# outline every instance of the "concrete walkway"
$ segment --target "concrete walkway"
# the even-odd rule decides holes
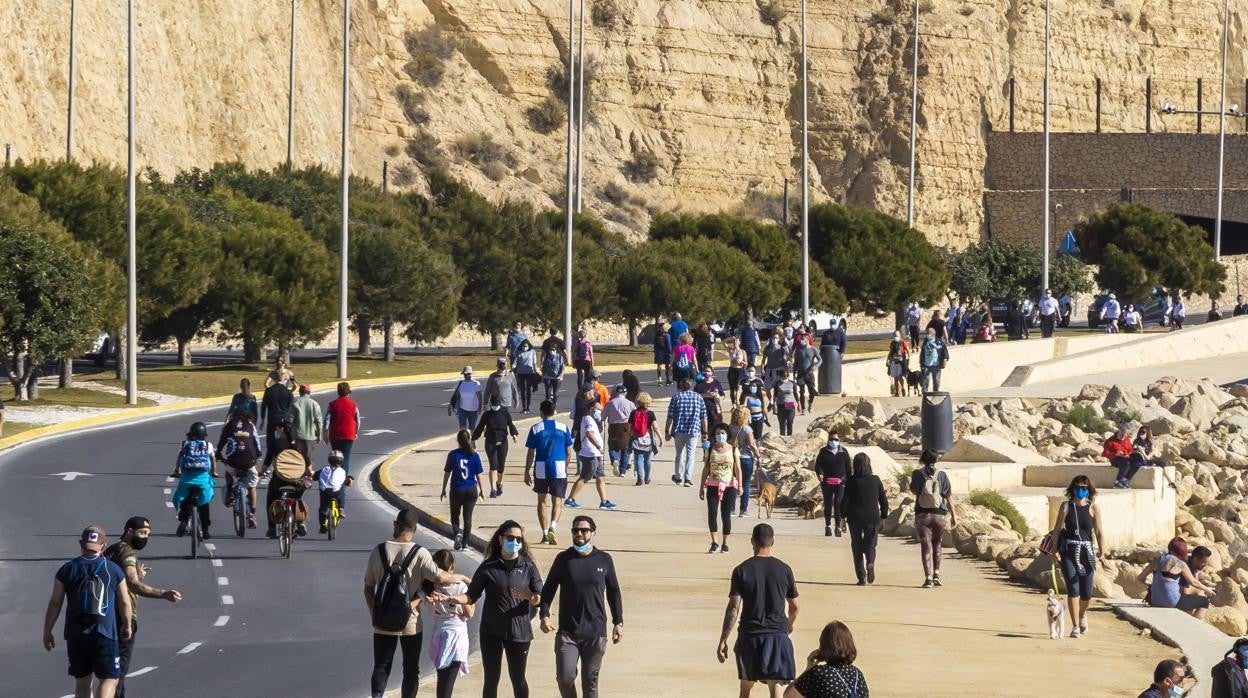
[[[1201,682],[1188,694],[1188,698],[1208,698],[1210,694],[1210,674],[1212,667],[1221,662],[1233,644],[1234,640],[1212,626],[1176,609],[1152,608],[1137,600],[1105,602],[1119,615],[1138,627],[1148,628],[1157,640],[1183,648],[1190,670]]]
[[[1157,660],[1179,656],[1176,650],[1140,636],[1135,629],[1098,603],[1090,614],[1090,635],[1081,639],[1048,640],[1043,594],[1008,582],[998,567],[947,552],[942,574],[947,586],[930,591],[917,587],[922,580],[918,546],[907,540],[881,539],[875,586],[856,587],[847,538],[824,537],[822,521],[801,520],[786,508],[769,521],[777,531],[776,555],[793,566],[799,584],[801,611],[793,639],[799,659],[815,648],[822,625],[835,618],[846,622],[855,634],[860,666],[876,696],[1046,696],[1055,693],[1104,696],[1136,696],[1148,683]],[[598,523],[597,544],[614,556],[624,589],[625,633],[623,643],[609,647],[601,679],[602,695],[736,696],[736,671],[731,662],[722,666],[714,659],[732,568],[750,555],[749,530],[758,520],[753,516],[735,519],[729,554],[709,554],[705,507],[695,489],[672,485],[672,450],[666,443],[655,462],[651,486],[634,487],[632,478],[608,477],[607,496],[621,507],[616,511],[600,511],[594,491],[585,489],[578,498]],[[438,499],[445,453],[455,444],[450,439],[428,444],[394,462],[389,476],[396,493],[419,508],[445,517],[450,509]],[[488,536],[500,521],[514,517],[536,538],[535,497],[522,483],[523,436],[509,458],[504,496],[478,503],[474,519],[475,534]],[[534,696],[555,696],[553,637],[537,633],[530,658],[528,676]],[[535,545],[534,552],[543,570],[569,541],[570,512],[565,511],[559,531],[560,547]],[[457,684],[457,694],[474,695],[480,690],[481,670],[476,667]],[[808,419],[799,418],[797,430],[803,430]],[[505,677],[501,693],[509,695]]]
[[[1017,387],[994,387],[958,394],[956,398],[1053,398],[1077,395],[1086,383],[1098,383],[1108,385],[1123,384],[1143,392],[1149,384],[1165,376],[1173,376],[1193,381],[1208,378],[1220,384],[1248,381],[1248,352],[1212,358],[1200,359],[1126,370],[1116,370],[1111,366],[1107,366],[1105,372],[1098,375],[1084,375],[1062,380],[1049,381]],[[956,370],[952,364],[948,370]]]

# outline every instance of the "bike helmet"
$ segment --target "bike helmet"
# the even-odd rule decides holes
[[[188,438],[197,439],[206,439],[208,436],[208,429],[206,424],[200,420],[192,424],[188,432]]]

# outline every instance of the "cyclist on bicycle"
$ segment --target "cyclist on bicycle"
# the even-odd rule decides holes
[[[191,506],[191,488],[198,488],[199,493],[196,499],[201,525],[201,534],[204,539],[210,538],[210,506],[214,493],[214,479],[218,477],[215,462],[215,451],[208,439],[208,431],[205,422],[195,422],[191,426],[181,447],[172,477],[178,478],[178,485],[172,496],[172,502],[177,512],[179,523],[175,533],[180,537],[187,535]]]
[[[255,510],[256,506],[256,488],[260,480],[256,465],[260,456],[260,445],[253,414],[246,407],[239,407],[231,414],[230,419],[223,428],[217,447],[218,460],[227,464],[225,495],[224,505],[228,508],[234,506],[234,483],[235,479],[243,481],[248,491],[247,498],[249,509],[247,527],[252,529],[256,528]]]
[[[340,516],[343,502],[344,488],[347,475],[344,466],[344,454],[338,450],[334,450],[329,455],[327,467],[321,469],[316,473],[320,496],[319,517],[321,534],[327,533],[331,502],[337,499]]]

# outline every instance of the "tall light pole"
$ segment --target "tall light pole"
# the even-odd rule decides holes
[[[136,247],[136,193],[134,68],[135,58],[134,35],[135,31],[134,0],[127,0],[127,137],[128,144],[127,165],[127,284],[126,373],[126,404],[136,405],[138,398],[137,369],[137,280]]]
[[[573,78],[575,25],[574,0],[569,0],[568,71],[568,101],[566,181],[564,289],[565,293],[564,322],[564,340],[571,343],[572,323],[572,250],[574,199],[573,151],[574,147],[576,82]]]
[[[1224,0],[1222,23],[1221,69],[1220,73],[1221,81],[1221,90],[1219,106],[1219,144],[1217,182],[1217,196],[1214,241],[1215,260],[1220,260],[1223,216],[1223,198],[1225,147],[1226,84],[1226,67],[1228,47],[1229,0]]]
[[[809,207],[808,106],[807,1],[802,0],[801,11],[801,37],[802,131],[801,179],[802,183],[801,222],[802,251],[802,324],[807,325],[810,317],[809,240]]]
[[[575,212],[580,213],[582,209],[582,170],[583,164],[582,145],[584,125],[584,79],[585,57],[584,51],[585,31],[585,7],[584,0],[580,0],[579,19],[579,46],[577,54],[577,103],[576,164],[575,199]]]
[[[1043,90],[1043,233],[1042,260],[1042,276],[1040,293],[1049,286],[1050,248],[1050,114],[1049,87],[1050,55],[1050,1],[1045,0],[1044,37],[1045,48]]]
[[[287,142],[286,165],[289,170],[293,165],[294,139],[295,83],[296,49],[296,20],[297,0],[291,0],[289,56],[288,106]]]
[[[343,43],[342,115],[341,154],[341,209],[339,298],[337,371],[339,380],[348,378],[347,351],[348,332],[347,319],[348,304],[349,218],[349,135],[350,113],[349,103],[350,37],[350,0],[343,0]]]
[[[919,53],[920,34],[919,36],[919,25],[920,1],[915,0],[913,8],[913,55],[912,78],[911,111],[909,145],[909,175],[907,217],[907,226],[914,228],[916,143],[918,79]]]
[[[76,0],[70,0],[69,52],[68,79],[67,125],[66,140],[66,161],[72,160],[73,154],[74,126],[74,109],[76,78]]]

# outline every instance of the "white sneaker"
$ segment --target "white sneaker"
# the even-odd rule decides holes
[[[1074,627],[1071,631],[1070,638],[1077,638],[1081,636],[1081,632],[1079,627]]]
[[[1080,624],[1078,629],[1081,635],[1086,635],[1088,631],[1087,619],[1085,618]]]

